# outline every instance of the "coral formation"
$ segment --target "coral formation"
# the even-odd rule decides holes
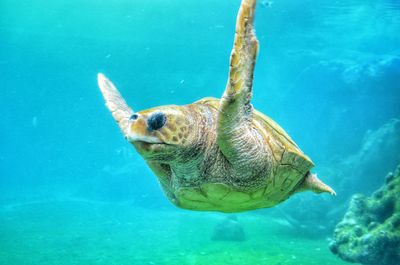
[[[349,208],[342,221],[336,227],[334,234],[334,238],[330,245],[330,250],[344,260],[351,262],[356,262],[368,265],[387,265],[400,264],[400,164],[394,174],[390,172],[386,177],[384,185],[369,197],[359,194],[354,195],[351,200]]]
[[[238,221],[236,216],[232,215],[223,220],[215,226],[211,239],[214,241],[244,241],[245,239],[245,233],[243,228],[239,222]]]

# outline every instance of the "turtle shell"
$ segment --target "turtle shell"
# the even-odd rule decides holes
[[[253,116],[253,123],[260,133],[262,133],[265,140],[265,143],[271,151],[274,166],[270,175],[271,176],[263,189],[251,192],[251,197],[255,199],[259,197],[269,202],[265,207],[267,207],[271,204],[274,205],[288,198],[295,190],[297,185],[301,183],[310,170],[314,165],[310,158],[304,154],[291,138],[274,120],[262,113],[254,109]],[[205,104],[218,110],[219,106],[219,99],[213,98],[204,98],[194,103],[197,104]]]
[[[286,149],[286,151],[295,155],[299,156],[304,163],[308,165],[309,168],[313,167],[314,165],[310,158],[303,153],[297,145],[285,131],[272,119],[259,111],[254,110],[253,122],[260,130],[265,132],[265,137],[267,134],[273,137],[278,145],[272,145],[271,149],[275,155],[274,157],[278,161],[283,159],[283,153]],[[216,98],[211,97],[207,97],[194,102],[194,104],[204,104],[212,107],[218,111],[220,100]],[[284,164],[288,161],[283,161]],[[300,167],[303,165],[299,165]]]
[[[310,170],[314,165],[310,158],[304,154],[296,144],[290,137],[277,123],[267,116],[260,112],[255,110],[254,113],[253,122],[260,130],[258,131],[265,133],[264,138],[266,142],[271,150],[272,157],[275,163],[271,187],[280,187],[278,188],[270,188],[266,191],[266,195],[280,202],[284,200],[293,193],[297,185],[301,183]]]

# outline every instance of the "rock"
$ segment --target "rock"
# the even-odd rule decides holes
[[[373,234],[367,233],[369,234],[365,234],[361,239],[362,244],[368,244],[370,243],[373,236],[371,235]]]
[[[393,180],[394,176],[392,172],[390,172],[390,174],[389,172],[385,178],[385,182],[388,183],[389,183]]]
[[[362,226],[356,225],[354,228],[355,235],[359,237],[363,235],[363,231],[361,227]]]
[[[218,223],[215,227],[212,235],[211,240],[216,241],[244,241],[245,239],[245,233],[243,228],[239,222],[238,223],[237,217],[234,215],[225,219]]]
[[[337,254],[338,252],[338,245],[336,241],[331,241],[329,245],[329,247],[332,253]]]
[[[342,178],[341,187],[336,187],[342,195],[347,191],[352,193],[356,192],[365,193],[363,194],[369,193],[378,188],[382,182],[382,176],[384,176],[386,172],[396,166],[400,161],[400,152],[398,151],[400,147],[400,119],[392,119],[376,130],[367,132],[365,136],[361,147],[358,152],[351,156],[344,159],[341,166],[344,177],[352,176],[350,179]],[[388,174],[385,181],[388,182],[394,177]],[[355,188],[349,191],[348,186],[354,187]]]
[[[369,231],[375,229],[378,225],[378,223],[376,222],[372,222],[368,225],[368,229]]]
[[[395,173],[388,175],[383,186],[370,197],[359,195],[354,195],[351,201],[347,212],[341,222],[337,224],[330,247],[331,252],[337,255],[345,261],[356,262],[367,265],[387,265],[400,264],[400,164]]]

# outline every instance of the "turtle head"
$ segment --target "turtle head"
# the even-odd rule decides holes
[[[176,106],[174,105],[158,107],[138,112],[134,112],[127,104],[117,89],[110,80],[100,73],[98,75],[98,84],[105,100],[107,106],[121,130],[130,143],[132,143],[141,156],[147,160],[156,160],[166,162],[173,160],[184,155],[190,154],[196,144],[197,136],[202,132],[196,131],[197,125],[195,111],[191,110],[190,105],[184,106]]]
[[[129,123],[126,136],[129,142],[131,142],[142,157],[148,160],[156,160],[166,162],[172,160],[181,154],[184,150],[188,149],[193,138],[190,132],[191,116],[185,111],[184,107],[176,106],[165,106],[133,113],[129,119]]]

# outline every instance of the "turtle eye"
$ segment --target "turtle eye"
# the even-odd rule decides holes
[[[162,128],[165,124],[167,119],[165,114],[161,112],[155,112],[148,118],[147,122],[148,130],[151,131],[158,130]]]
[[[128,119],[132,120],[132,121],[137,119],[138,118],[138,114],[134,113],[136,114],[134,114]]]

